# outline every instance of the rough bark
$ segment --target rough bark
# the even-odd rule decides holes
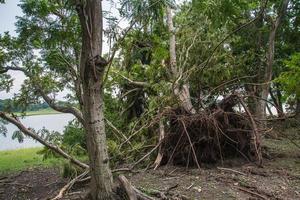
[[[103,21],[101,0],[86,0],[85,3],[79,2],[76,7],[82,27],[82,47],[80,63],[80,74],[83,86],[82,88],[83,92],[83,114],[85,121],[84,127],[87,134],[87,145],[90,163],[91,183],[90,187],[91,191],[91,197],[93,200],[112,199],[112,191],[113,183],[111,171],[109,167],[109,161],[106,140],[105,126],[103,110],[104,108],[102,84],[103,84],[103,80],[104,70],[107,64],[106,62],[98,62],[98,58],[102,59],[102,43]]]
[[[170,7],[168,5],[167,10],[167,23],[170,36],[169,37],[169,43],[170,63],[171,73],[174,79],[173,91],[175,95],[179,100],[181,102],[181,106],[188,112],[192,113],[196,113],[196,112],[192,104],[190,94],[189,88],[189,84],[185,82],[185,83],[181,84],[179,83],[182,78],[182,70],[178,65],[177,67],[176,50],[176,42],[175,29],[173,23],[172,11]]]
[[[158,154],[155,160],[154,165],[154,170],[155,170],[160,166],[163,156],[162,150],[162,146],[159,146],[158,153]],[[163,139],[164,139],[166,134],[165,133],[165,128],[162,120],[160,120],[159,123],[159,134],[160,132],[159,139],[159,143],[161,143]]]
[[[281,7],[275,20],[272,24],[272,26],[269,35],[268,48],[266,58],[267,56],[267,63],[264,74],[264,84],[262,85],[261,92],[261,98],[263,99],[267,99],[269,94],[269,90],[272,78],[273,64],[274,62],[275,44],[276,33],[279,27],[286,12],[288,6],[289,0],[283,0],[282,3]],[[260,112],[260,116],[263,120],[266,116],[265,112],[266,106],[266,101],[260,101],[259,110],[261,113]]]

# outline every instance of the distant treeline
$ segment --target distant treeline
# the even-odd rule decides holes
[[[5,100],[0,99],[0,111],[8,110],[12,112],[20,112],[24,111],[24,107],[15,105],[11,102],[14,102],[10,99],[3,99]],[[34,104],[30,104],[27,106],[26,107],[26,111],[35,111],[43,109],[49,108],[49,106],[48,104],[44,102],[45,103]]]

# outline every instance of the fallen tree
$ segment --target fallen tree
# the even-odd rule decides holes
[[[202,162],[209,163],[214,163],[221,160],[221,163],[224,158],[241,156],[248,160],[257,161],[260,165],[262,161],[260,146],[260,135],[256,123],[257,123],[248,110],[243,101],[242,98],[237,95],[230,95],[217,104],[213,104],[206,109],[195,114],[187,113],[184,108],[168,109],[162,115],[168,122],[166,128],[166,134],[161,144],[160,155],[161,159],[160,163],[156,163],[156,167],[160,165],[168,164],[188,166],[196,166],[200,168]],[[241,113],[235,111],[234,107],[240,103],[244,108],[245,112]]]

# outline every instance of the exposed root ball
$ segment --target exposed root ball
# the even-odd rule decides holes
[[[167,164],[190,166],[199,166],[201,162],[211,163],[226,158],[240,156],[250,160],[254,158],[255,154],[251,148],[251,137],[253,133],[252,127],[249,118],[243,114],[235,112],[233,108],[238,102],[237,96],[231,96],[226,98],[217,105],[212,106],[206,110],[196,114],[190,114],[181,109],[176,109],[168,111],[165,115],[168,119],[167,133],[162,143],[161,154],[162,152],[163,158],[161,164]]]

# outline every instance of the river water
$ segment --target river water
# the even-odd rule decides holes
[[[55,131],[62,132],[64,128],[68,123],[70,120],[74,119],[73,115],[69,114],[54,114],[50,115],[42,115],[30,116],[22,118],[20,118],[21,122],[27,127],[34,128],[32,129],[38,130],[43,128],[44,127],[49,130],[51,131]],[[15,130],[17,130],[17,127],[12,124],[7,124],[6,127],[8,131],[8,133],[6,137],[2,135],[0,135],[0,151],[3,150],[8,150],[24,148],[38,147],[42,146],[41,144],[30,138],[26,137],[25,136],[24,142],[20,143],[19,143],[17,139],[13,140],[12,139],[12,135]]]

